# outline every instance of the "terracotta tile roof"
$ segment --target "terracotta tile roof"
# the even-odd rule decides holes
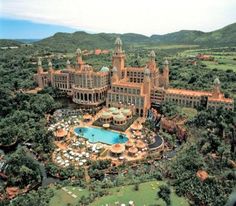
[[[124,81],[119,81],[112,84],[115,86],[125,86],[135,88],[141,88],[142,87],[142,83],[136,83]]]
[[[168,93],[171,94],[179,94],[189,96],[212,96],[212,93],[211,92],[203,91],[198,91],[190,90],[182,89],[168,88],[166,91],[167,95]]]
[[[209,97],[208,100],[210,102],[222,102],[233,103],[234,102],[233,99],[223,97],[217,98]]]

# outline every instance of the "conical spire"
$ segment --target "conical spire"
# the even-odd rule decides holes
[[[216,85],[220,85],[220,81],[218,77],[216,77],[214,81],[215,86]]]
[[[169,65],[169,63],[167,59],[167,57],[164,61],[164,65]]]
[[[53,68],[51,67],[53,66],[51,60],[48,60],[48,64],[49,68]]]
[[[43,72],[42,64],[41,57],[38,58],[38,62],[37,65],[38,63],[37,73],[39,74]]]
[[[79,48],[77,48],[76,53],[77,55],[81,55],[82,53],[81,49]]]
[[[156,55],[154,51],[152,50],[149,55],[149,56],[151,59],[155,59]]]
[[[41,57],[38,57],[38,66],[40,66],[41,68],[42,64]]]
[[[118,53],[122,53],[122,42],[120,38],[118,37],[117,36],[115,43],[115,52]]]
[[[122,46],[122,39],[121,41],[120,37],[117,37],[115,42],[115,46],[116,45]]]

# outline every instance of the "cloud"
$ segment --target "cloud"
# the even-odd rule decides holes
[[[0,0],[0,3],[2,16],[20,19],[24,19],[42,23],[62,25],[83,30],[98,32],[109,32],[124,33],[129,32],[147,34],[147,35],[156,34],[161,34],[175,31],[183,29],[195,29],[208,31],[216,29],[236,21],[236,0],[230,0],[225,1],[219,0],[135,0],[49,0]]]

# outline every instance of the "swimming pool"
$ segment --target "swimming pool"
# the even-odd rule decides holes
[[[80,135],[87,139],[89,142],[94,143],[99,142],[103,143],[108,144],[125,143],[128,139],[124,134],[123,137],[120,137],[120,133],[107,130],[101,128],[85,127],[78,127],[74,129],[75,134],[78,136]]]

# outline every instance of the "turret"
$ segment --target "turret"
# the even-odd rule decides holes
[[[78,69],[81,69],[83,64],[84,64],[82,58],[82,53],[81,49],[78,48],[76,51],[77,66]]]
[[[39,74],[43,73],[42,62],[40,56],[38,59],[38,66],[37,73]]]
[[[155,59],[156,55],[154,51],[152,50],[149,55],[149,58],[147,66],[150,70],[151,76],[152,87],[157,87],[159,84],[159,69],[157,68]]]
[[[154,51],[152,50],[149,55],[149,59],[148,66],[149,69],[154,72],[156,69],[156,65],[155,58],[156,56]]]
[[[220,82],[219,78],[215,78],[214,83],[213,94],[211,95],[215,98],[219,98],[221,93],[220,88],[221,83]]]
[[[66,63],[66,68],[69,69],[71,68],[69,58]]]
[[[112,59],[112,66],[117,68],[117,70],[118,78],[121,79],[123,78],[122,73],[122,71],[124,75],[125,74],[124,70],[125,70],[124,66],[125,62],[125,55],[123,50],[122,49],[122,42],[120,38],[118,37],[115,42],[115,48]]]
[[[155,61],[155,59],[156,55],[154,51],[152,50],[149,55],[150,61]]]
[[[169,63],[167,59],[166,58],[164,62],[163,75],[163,84],[164,88],[168,88],[169,86]]]
[[[48,65],[49,71],[48,69],[49,73],[53,73],[54,71],[53,66],[51,60],[48,60]]]
[[[122,53],[123,52],[122,49],[122,42],[120,38],[118,36],[115,42],[115,52],[118,53]]]

